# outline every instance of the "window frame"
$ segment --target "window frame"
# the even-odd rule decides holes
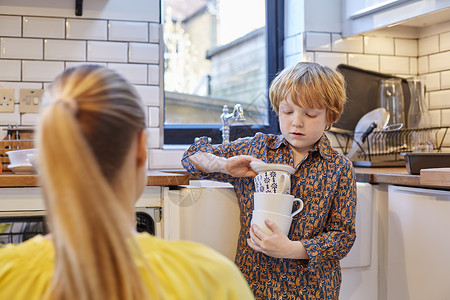
[[[284,0],[266,0],[266,35],[267,51],[266,55],[267,73],[267,87],[269,87],[276,74],[284,68],[284,50],[283,46],[284,36]],[[193,144],[195,137],[207,136],[211,138],[213,144],[218,144],[222,143],[222,133],[221,129],[222,125],[214,125],[170,124],[164,125],[164,145],[184,145]],[[241,137],[252,136],[258,132],[280,134],[277,114],[271,108],[269,97],[267,97],[268,117],[269,125],[246,125],[230,126],[230,139],[231,141]],[[220,120],[220,114],[216,117]]]

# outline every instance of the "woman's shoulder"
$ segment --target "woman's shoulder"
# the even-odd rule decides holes
[[[12,261],[16,261],[24,263],[30,262],[26,260],[29,257],[38,257],[43,260],[43,256],[53,256],[53,247],[51,242],[47,239],[41,235],[38,235],[24,242],[17,244],[8,244],[0,248],[0,267],[7,263],[7,260]]]
[[[175,285],[179,291],[183,290],[186,293],[192,293],[196,290],[198,294],[196,298],[201,297],[204,299],[225,299],[225,295],[235,295],[227,299],[253,299],[252,294],[243,276],[234,263],[224,256],[211,248],[201,244],[189,241],[169,241],[165,240],[145,234],[138,235],[138,242],[148,263],[151,267],[158,277],[170,278],[171,283]]]
[[[8,244],[0,249],[0,299],[40,299],[42,291],[50,284],[53,271],[53,260],[54,254],[52,242],[40,235],[39,235],[19,244]]]
[[[199,243],[183,240],[169,241],[158,238],[145,233],[138,235],[138,243],[146,256],[152,256],[156,255],[160,258],[171,259],[175,259],[183,261],[187,264],[198,264],[212,263],[229,267],[230,265],[234,267],[234,264],[224,256],[211,248]]]

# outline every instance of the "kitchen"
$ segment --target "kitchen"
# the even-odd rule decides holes
[[[164,206],[165,212],[164,217],[171,217],[171,221],[164,222],[164,234],[171,234],[175,239],[179,233],[176,228],[177,210],[159,200],[166,194],[173,194],[168,185],[186,185],[190,182],[184,175],[176,173],[169,176],[160,170],[181,169],[180,160],[183,150],[164,146],[162,67],[162,43],[159,1],[135,1],[136,10],[120,5],[120,1],[89,1],[85,0],[81,19],[75,16],[72,1],[66,1],[67,7],[54,0],[30,6],[27,1],[3,1],[0,5],[0,35],[2,39],[0,61],[0,87],[14,88],[14,112],[0,114],[1,127],[6,128],[9,123],[24,126],[35,125],[36,113],[21,113],[19,107],[20,89],[42,89],[58,73],[68,66],[87,61],[101,62],[121,72],[137,87],[148,108],[149,120],[149,168],[155,176],[149,176],[150,198],[160,202],[156,204],[149,200],[150,206]],[[450,102],[446,99],[450,94],[450,67],[447,62],[450,48],[450,27],[445,9],[450,5],[447,1],[398,1],[398,5],[353,17],[351,24],[341,23],[341,14],[344,4],[339,1],[284,1],[285,20],[284,37],[284,66],[302,60],[313,61],[334,67],[342,63],[378,72],[404,76],[425,75],[432,126],[450,126]],[[423,187],[420,176],[407,174],[406,169],[391,168],[387,169],[361,169],[357,171],[359,181],[373,183],[374,194],[387,198],[389,193],[397,196],[398,192],[389,190],[398,186]],[[390,283],[387,262],[380,259],[377,290],[379,299],[402,299],[395,292],[396,288]],[[428,25],[429,20],[413,19],[408,27],[397,26],[371,31],[376,28],[388,26],[422,14],[421,7],[428,9],[425,16],[439,22]],[[2,175],[2,186],[16,186],[15,177]],[[30,175],[20,181],[20,186],[36,186],[36,181]],[[374,203],[381,211],[390,209],[386,200]],[[449,152],[450,143],[447,135],[441,150]],[[162,178],[173,180],[174,184],[154,183]],[[435,184],[428,182],[425,186],[448,187],[445,182]],[[65,22],[73,31],[65,39]],[[379,226],[385,225],[384,215],[380,214]],[[441,273],[436,277],[449,278],[448,273]],[[130,58],[123,43],[130,45]],[[223,188],[215,187],[207,190],[212,193]],[[92,51],[86,56],[86,42]],[[108,20],[114,20],[109,23],[109,37],[106,29]],[[410,299],[419,299],[414,294],[410,294]],[[391,238],[381,240],[388,244]],[[448,205],[438,210],[448,210]],[[146,52],[139,52],[140,47],[144,48]],[[442,11],[433,14],[433,9]],[[48,47],[44,55],[42,49]],[[357,6],[354,11],[363,9]],[[450,226],[446,223],[441,229]],[[115,36],[114,27],[118,30]]]

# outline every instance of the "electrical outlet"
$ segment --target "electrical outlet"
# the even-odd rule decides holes
[[[14,104],[14,88],[0,88],[0,112],[14,112],[15,107]]]
[[[19,112],[22,113],[38,113],[39,111],[40,105],[44,91],[43,89],[20,89],[19,98]]]

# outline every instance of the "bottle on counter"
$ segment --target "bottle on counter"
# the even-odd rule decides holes
[[[408,114],[408,128],[417,130],[411,132],[411,146],[413,152],[433,152],[435,139],[433,134],[430,130],[426,130],[431,126],[431,118],[425,96],[425,83],[423,79],[417,78],[408,78],[407,81],[409,86],[411,98]]]

